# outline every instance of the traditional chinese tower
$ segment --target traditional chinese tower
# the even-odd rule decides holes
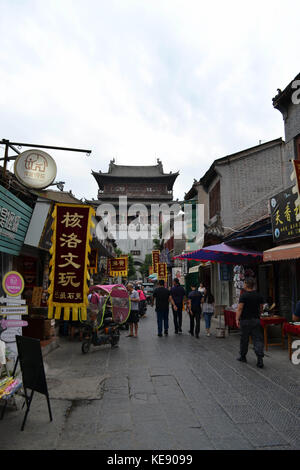
[[[98,195],[98,200],[88,201],[96,209],[100,204],[109,203],[115,207],[117,219],[117,223],[120,223],[119,216],[119,196],[126,196],[128,208],[137,203],[143,203],[147,208],[150,215],[151,204],[161,204],[163,203],[172,204],[173,200],[173,186],[179,173],[164,173],[162,162],[158,159],[156,165],[150,166],[127,166],[115,164],[115,160],[110,161],[108,173],[91,171],[99,186]],[[146,254],[151,253],[153,246],[153,239],[139,239],[135,240],[129,239],[124,240],[116,240],[118,247],[125,253],[131,253],[134,258],[134,262],[138,271],[139,266],[144,262]],[[127,223],[129,224],[134,218],[128,217]]]

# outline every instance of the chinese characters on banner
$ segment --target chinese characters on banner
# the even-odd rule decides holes
[[[87,316],[88,293],[89,289],[87,283],[89,276],[88,272],[89,256],[91,251],[90,244],[92,237],[90,231],[93,224],[91,219],[94,214],[94,210],[89,206],[68,204],[56,204],[54,211],[52,215],[54,221],[52,227],[53,231],[52,242],[52,246],[50,250],[52,257],[50,262],[51,272],[49,277],[50,281],[48,305],[48,315],[51,319],[54,315],[56,319],[60,318],[62,307],[64,310],[64,320],[69,320],[71,312],[73,321],[82,320],[86,320]]]
[[[278,242],[294,238],[299,236],[300,232],[300,221],[297,221],[297,216],[300,212],[300,207],[296,204],[297,194],[293,193],[292,187],[279,193],[270,200],[273,241]]]
[[[107,262],[107,267],[108,275],[113,277],[118,276],[127,277],[128,273],[128,258],[129,257],[125,256],[123,257],[108,259]]]
[[[160,260],[160,251],[158,250],[153,250],[152,253],[152,261],[153,273],[158,273],[158,264]]]
[[[158,263],[157,279],[167,281],[167,263]]]

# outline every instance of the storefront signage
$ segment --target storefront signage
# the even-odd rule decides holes
[[[300,211],[300,206],[296,204],[297,194],[293,193],[292,188],[293,187],[281,192],[270,199],[271,217],[273,238],[274,242],[280,242],[284,240],[292,239],[300,236],[300,219],[298,222],[296,218]]]
[[[26,204],[2,186],[0,186],[0,251],[10,254],[18,256],[20,253],[31,217],[33,209]]]
[[[6,294],[13,297],[21,295],[24,289],[24,280],[21,274],[15,271],[11,271],[7,273],[6,273],[4,277],[2,282],[2,286]]]
[[[27,315],[28,313],[28,306],[19,307],[17,306],[12,306],[8,307],[4,306],[6,307],[0,307],[0,315]]]
[[[167,281],[167,263],[158,263],[157,279]]]
[[[20,154],[17,158],[14,165],[14,172],[18,180],[26,187],[37,189],[43,189],[53,183],[57,173],[57,168],[54,159],[47,153],[38,149],[34,150],[30,149]]]
[[[96,249],[91,249],[91,252],[89,258],[90,261],[88,269],[91,274],[99,272],[98,271],[98,250]]]
[[[160,260],[160,250],[153,250],[152,253],[152,261],[153,273],[157,273],[158,271],[158,264]]]
[[[48,305],[48,314],[49,318],[55,317],[56,319],[60,319],[62,307],[64,310],[64,320],[69,320],[71,312],[73,321],[82,320],[86,320],[87,316],[88,293],[89,289],[87,284],[88,274],[89,255],[91,250],[90,245],[92,238],[91,231],[93,210],[90,206],[67,204],[56,204],[53,214],[53,227],[52,246],[50,250],[51,258],[50,265],[51,271],[49,277],[50,283]]]
[[[107,262],[108,262],[107,267],[108,275],[113,277],[118,276],[127,277],[128,273],[128,258],[129,257],[125,256],[124,257],[114,258],[108,259]]]

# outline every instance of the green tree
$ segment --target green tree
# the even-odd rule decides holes
[[[128,254],[128,279],[132,279],[131,280],[135,279],[136,275],[136,269],[134,265],[134,260],[132,254]]]
[[[146,254],[145,259],[143,263],[140,268],[140,272],[144,278],[145,277],[148,276],[149,272],[149,268],[152,264],[152,254]]]
[[[162,224],[160,224],[158,233],[156,238],[153,239],[153,248],[154,250],[158,250],[162,251],[164,247],[165,240],[162,237]]]

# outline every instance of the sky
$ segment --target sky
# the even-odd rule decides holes
[[[154,165],[160,158],[165,172],[181,172],[174,186],[174,198],[181,200],[192,186],[194,178],[200,180],[214,160],[285,135],[281,113],[272,107],[272,99],[277,93],[277,88],[284,89],[300,71],[299,19],[300,1],[256,0],[245,2],[235,0],[207,2],[196,0],[0,0],[0,140],[87,149],[92,151],[90,157],[83,153],[47,151],[55,159],[58,169],[56,181],[65,181],[65,189],[80,199],[97,199],[98,186],[91,171],[107,172],[110,159],[121,165]],[[2,158],[5,151],[2,144],[0,152]],[[7,167],[13,172],[13,161]]]

